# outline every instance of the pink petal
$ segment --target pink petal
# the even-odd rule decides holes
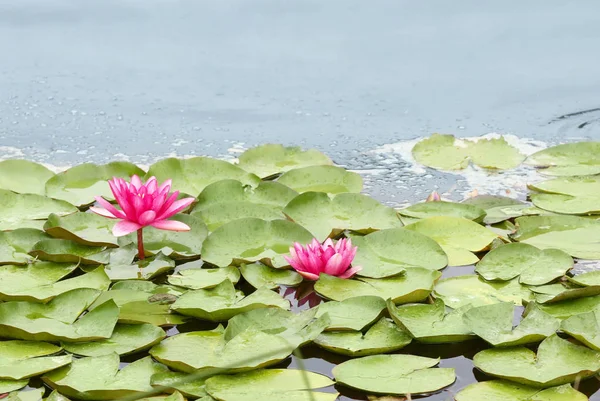
[[[131,183],[138,191],[143,184],[139,176],[138,176],[134,174],[131,178]]]
[[[139,224],[145,226],[155,221],[156,217],[156,213],[152,210],[148,210],[143,213],[140,216],[139,220]]]
[[[301,271],[305,271],[304,266],[296,259],[291,258],[286,256],[284,256],[284,258],[289,264],[293,269],[299,272]]]
[[[304,263],[307,271],[316,274],[320,273],[325,265],[321,262],[321,260],[320,256],[318,252],[307,252],[307,255],[308,263]]]
[[[111,203],[107,201],[103,198],[99,196],[96,196],[95,199],[100,205],[115,217],[120,218],[125,218],[125,214],[121,211],[115,208]],[[97,213],[100,214],[102,213]]]
[[[314,281],[318,280],[319,276],[319,275],[308,272],[302,271],[298,271],[298,273],[308,280]]]
[[[342,265],[345,266],[349,266],[352,262],[353,261],[357,251],[357,247],[356,247],[345,250],[342,254],[343,258]]]
[[[158,221],[155,221],[155,222],[150,225],[155,228],[160,229],[174,231],[189,231],[190,227],[186,224],[175,220],[162,220]]]
[[[353,267],[347,270],[342,274],[338,276],[339,278],[346,279],[350,278],[358,272],[362,270],[362,267],[358,266],[354,267]]]
[[[118,218],[115,216],[109,211],[105,209],[96,207],[90,207],[90,210],[95,213],[102,216],[109,218],[114,218],[112,219]]]
[[[327,239],[323,244],[323,248],[330,248],[328,247],[334,248],[334,245],[332,240],[330,239],[332,238],[327,238]]]
[[[171,179],[167,179],[158,189],[158,191],[162,193],[163,191],[167,194],[170,190],[172,184],[172,180]],[[151,177],[151,179],[154,178],[156,177]]]
[[[159,211],[156,212],[160,215],[161,215],[167,210],[169,209],[172,204],[176,201],[179,194],[179,193],[180,192],[176,191],[175,192],[169,195],[161,206]]]
[[[165,219],[170,217],[178,213],[188,207],[195,199],[190,197],[175,201],[166,211],[162,212],[158,219]]]
[[[123,236],[131,233],[136,231],[141,228],[142,228],[142,226],[134,222],[133,222],[126,220],[122,220],[117,223],[113,228],[113,234],[117,237]]]
[[[347,266],[340,265],[343,261],[342,255],[337,253],[330,258],[325,266],[323,271],[327,274],[334,276],[337,276],[343,272]]]
[[[158,187],[156,178],[155,177],[151,177],[146,183],[145,185],[149,194],[152,194],[156,192]]]
[[[323,264],[324,265],[328,264],[327,263],[336,253],[335,249],[333,247],[329,247],[322,253],[321,258],[321,260]]]

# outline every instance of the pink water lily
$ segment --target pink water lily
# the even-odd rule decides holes
[[[94,199],[104,208],[90,207],[93,212],[106,217],[116,219],[121,219],[113,228],[113,234],[118,237],[137,231],[138,235],[138,242],[139,258],[144,259],[142,232],[143,227],[150,226],[160,229],[175,231],[187,231],[191,228],[186,224],[179,221],[166,220],[188,207],[195,199],[191,197],[177,200],[180,191],[170,192],[172,181],[168,180],[159,186],[155,177],[149,178],[145,185],[137,175],[133,175],[130,182],[116,177],[108,181],[111,190],[121,210],[118,209],[102,197],[98,196]]]
[[[296,242],[290,249],[290,257],[285,256],[286,261],[300,274],[305,278],[309,280],[318,280],[320,272],[330,275],[342,278],[349,278],[362,269],[359,267],[352,267],[350,266],[356,254],[357,247],[353,247],[350,239],[343,238],[334,244],[332,240],[328,239],[322,244],[315,239],[305,247]]]

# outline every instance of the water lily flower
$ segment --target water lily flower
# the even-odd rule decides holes
[[[94,199],[104,208],[94,207],[89,208],[95,213],[113,219],[121,219],[113,228],[113,234],[118,237],[137,231],[139,258],[144,258],[142,229],[148,225],[159,229],[175,231],[189,231],[190,227],[182,222],[168,219],[188,207],[195,199],[191,197],[177,200],[180,191],[170,192],[172,181],[168,180],[159,186],[155,177],[149,178],[145,185],[137,175],[133,175],[130,182],[116,177],[108,181],[111,190],[121,210],[118,209],[102,197],[98,196]]]
[[[322,244],[315,239],[305,247],[296,242],[290,249],[290,257],[285,256],[286,261],[300,274],[305,278],[309,280],[318,280],[320,272],[330,275],[342,278],[349,278],[362,269],[359,267],[350,267],[351,264],[356,254],[357,247],[353,247],[350,239],[345,238],[338,241],[335,245],[331,239],[328,239]]]
[[[441,201],[441,198],[437,191],[434,191],[427,197],[426,202],[430,202]]]

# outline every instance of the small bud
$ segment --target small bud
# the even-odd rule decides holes
[[[437,192],[438,191],[434,191],[427,197],[426,202],[430,202],[441,201],[441,197],[440,196]]]

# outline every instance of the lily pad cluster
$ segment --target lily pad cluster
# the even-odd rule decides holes
[[[336,165],[320,151],[271,145],[258,146],[241,155],[237,164],[204,157],[160,160],[145,171],[131,163],[85,164],[55,175],[41,165],[22,160],[0,162],[0,196],[5,201],[0,217],[0,365],[0,392],[12,400],[116,400],[121,399],[229,401],[262,400],[335,401],[340,393],[393,399],[435,393],[451,386],[457,401],[520,400],[584,401],[588,397],[571,385],[600,373],[600,273],[573,274],[573,268],[583,260],[600,260],[600,186],[597,154],[574,145],[547,149],[524,160],[556,178],[530,185],[531,195],[527,200],[481,195],[462,202],[421,202],[398,211],[362,193],[362,177]],[[135,234],[115,238],[112,234],[113,221],[88,212],[96,195],[112,201],[108,178],[128,179],[133,175],[171,179],[173,188],[196,201],[174,218],[192,228],[186,232],[170,232],[146,227],[144,234],[146,259],[138,260]],[[470,162],[486,168],[513,168],[526,158],[503,140],[462,141],[450,136],[434,136],[415,147],[415,158],[437,168],[457,168]],[[285,261],[292,243],[306,244],[314,240],[350,238],[358,249],[352,265],[362,268],[351,280],[322,274],[314,283],[307,282]],[[435,344],[479,344],[472,363],[488,380],[467,385],[456,381],[456,372],[436,354]],[[316,372],[287,367],[291,356],[308,349],[337,362],[331,370]],[[290,295],[302,298],[310,291],[313,302],[296,308]],[[472,265],[471,274],[455,274]]]

